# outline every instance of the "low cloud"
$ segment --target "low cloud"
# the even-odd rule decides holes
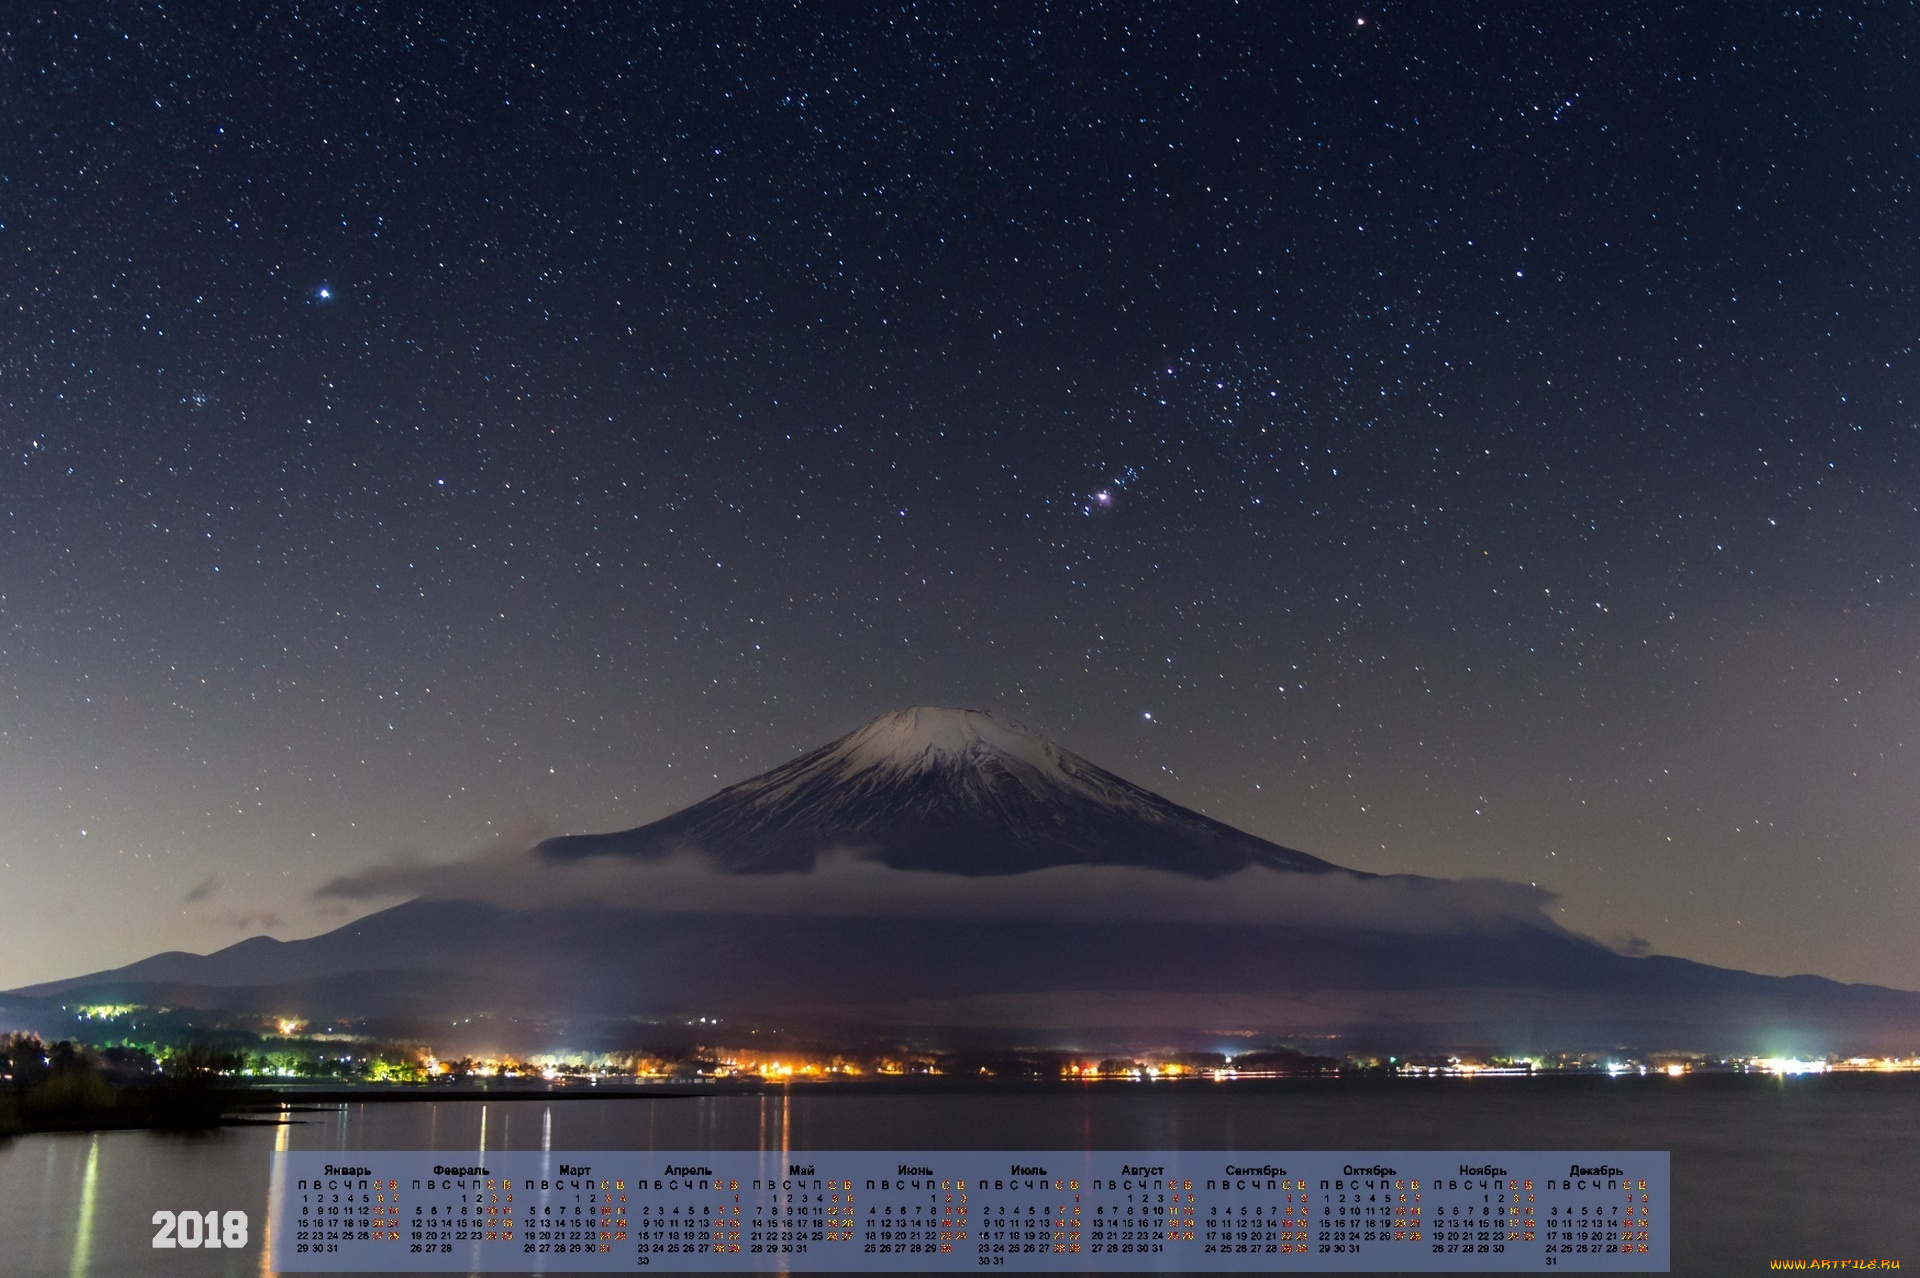
[[[190,903],[205,900],[212,896],[219,888],[219,882],[217,876],[208,876],[188,890],[181,898],[183,902]]]
[[[896,869],[843,852],[824,857],[806,873],[741,875],[722,872],[695,854],[648,861],[608,857],[561,863],[539,859],[523,848],[491,850],[451,864],[382,864],[332,881],[314,893],[323,900],[365,902],[410,897],[475,900],[518,909],[587,902],[661,914],[775,915],[1241,923],[1354,927],[1422,935],[1478,932],[1519,923],[1558,930],[1544,912],[1555,896],[1537,887],[1494,879],[1442,880],[1410,876],[1363,878],[1343,873],[1305,874],[1254,867],[1212,880],[1135,867],[1070,865],[1012,875],[970,876]]]
[[[555,832],[546,824],[529,818],[507,828],[493,840],[452,861],[430,862],[408,847],[392,851],[386,861],[327,881],[311,893],[324,910],[341,911],[346,903],[387,900],[420,896],[438,899],[500,900],[498,895],[485,895],[461,889],[470,875],[485,874],[490,893],[496,888],[502,869],[530,859],[530,850]],[[515,879],[526,878],[526,866],[512,872]]]

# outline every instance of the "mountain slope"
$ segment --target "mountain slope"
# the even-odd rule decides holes
[[[1353,928],[1146,922],[646,915],[628,909],[583,905],[517,910],[479,903],[411,901],[320,936],[264,948],[247,942],[208,956],[179,955],[7,994],[10,1004],[127,1003],[269,1017],[350,1018],[442,1042],[454,1021],[527,1026],[521,1048],[552,1046],[540,1033],[619,1045],[696,1019],[830,1036],[904,1035],[959,1043],[984,1035],[1067,1047],[1147,1040],[1200,1046],[1230,1035],[1318,1035],[1395,1052],[1474,1042],[1512,1050],[1583,1050],[1620,1045],[1763,1055],[1836,1051],[1907,1053],[1920,1043],[1920,995],[1811,977],[1772,978],[1669,958],[1627,957],[1575,937],[1517,925],[1468,935],[1406,935]]]
[[[1235,829],[1140,788],[998,714],[917,706],[881,716],[846,736],[649,825],[617,833],[564,836],[540,844],[539,855],[557,861],[603,856],[654,859],[689,850],[736,874],[810,870],[821,855],[844,848],[894,868],[972,875],[1012,874],[1057,865],[1129,865],[1211,879],[1250,866],[1309,873],[1352,872]]]
[[[5,1000],[57,1021],[67,1003],[128,1003],[240,1015],[353,1020],[440,1042],[460,1024],[475,1034],[525,1033],[524,1049],[592,1039],[609,1043],[727,1021],[850,1041],[874,1033],[959,1042],[982,1035],[1081,1047],[1142,1041],[1204,1045],[1227,1035],[1320,1035],[1391,1050],[1468,1042],[1547,1052],[1621,1044],[1734,1053],[1911,1052],[1920,1046],[1920,994],[1801,977],[1772,978],[1667,958],[1631,958],[1554,927],[1525,893],[1509,900],[1478,885],[1352,872],[1228,827],[1126,782],[1004,718],[968,711],[915,709],[884,716],[826,746],[636,831],[548,840],[534,857],[451,875],[446,888],[301,941],[254,938],[210,955],[164,953],[125,967],[14,991]],[[677,904],[661,894],[687,866],[726,890]],[[518,876],[507,894],[469,900],[460,889],[509,868]],[[889,892],[851,902],[846,886],[877,882]],[[531,888],[557,882],[578,888],[544,898]],[[966,909],[989,898],[1021,909]],[[848,851],[892,868],[845,862]],[[706,863],[662,860],[690,852]]]

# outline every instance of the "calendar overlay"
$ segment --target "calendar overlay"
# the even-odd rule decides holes
[[[284,1152],[273,1155],[272,1262],[282,1272],[907,1271],[1543,1271],[1667,1272],[1669,1265],[1669,1154],[1664,1151],[979,1151]]]

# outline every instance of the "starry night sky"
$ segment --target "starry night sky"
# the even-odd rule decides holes
[[[707,4],[124,4],[92,2],[0,21],[0,987],[344,920],[317,884],[381,861],[445,861],[506,840],[636,826],[905,704],[997,707],[1129,778],[1255,833],[1359,869],[1529,881],[1561,893],[1557,919],[1629,950],[1918,987],[1920,503],[1920,17],[1905,6]]]

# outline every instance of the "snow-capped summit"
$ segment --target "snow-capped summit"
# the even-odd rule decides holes
[[[862,793],[913,783],[916,777],[939,776],[949,785],[969,792],[975,803],[992,803],[994,794],[1013,788],[1028,798],[1079,799],[1120,807],[1137,806],[1140,797],[1165,807],[1164,802],[1100,769],[1012,719],[994,712],[934,707],[913,707],[877,717],[839,740],[727,792],[757,805],[777,802],[800,786],[829,780]],[[1151,817],[1154,809],[1145,806],[1140,814]]]
[[[1038,767],[1058,766],[1062,751],[1050,741],[1008,717],[995,712],[918,706],[878,716],[827,748],[848,770],[870,767],[933,767],[953,764],[972,754],[988,752],[1020,758]]]
[[[558,860],[598,856],[652,858],[692,851],[735,873],[808,870],[821,854],[842,850],[892,866],[967,875],[1006,874],[1065,864],[1133,865],[1211,878],[1252,865],[1304,872],[1334,871],[1339,867],[1232,828],[1127,782],[1001,714],[961,709],[915,707],[879,716],[840,739],[647,826],[619,833],[559,837],[541,844],[540,854]]]

